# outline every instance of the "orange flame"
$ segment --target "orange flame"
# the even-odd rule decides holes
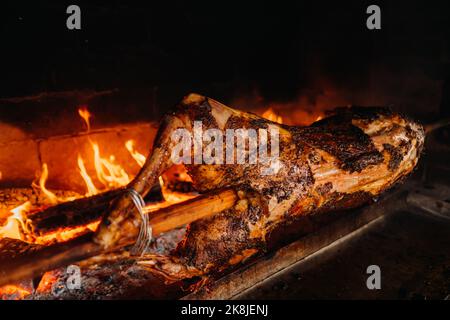
[[[141,168],[144,164],[146,160],[146,157],[142,154],[135,150],[134,145],[134,140],[128,140],[125,144],[126,147],[129,152],[134,159]]]
[[[33,182],[32,186],[39,188],[44,194],[48,200],[51,204],[57,204],[59,201],[58,197],[52,192],[47,189],[45,185],[48,178],[48,168],[46,163],[43,163],[42,167],[42,171],[39,180],[39,185],[37,185]]]
[[[125,170],[119,165],[114,163],[116,158],[112,155],[110,156],[109,160],[101,157],[99,148],[98,144],[91,142],[94,152],[94,163],[98,179],[108,188],[114,188],[123,186],[128,184],[130,181],[129,177]]]
[[[130,182],[129,176],[125,170],[120,165],[115,163],[115,155],[110,155],[109,159],[102,157],[100,153],[100,149],[98,144],[94,142],[89,138],[89,141],[92,147],[94,154],[94,164],[97,178],[107,189],[120,187],[126,185]],[[80,155],[78,157],[78,166],[82,177],[87,187],[87,192],[86,196],[90,196],[99,193],[99,191],[95,186],[85,167],[84,162]],[[91,114],[85,105],[78,110],[78,112],[86,124],[88,133],[90,130],[90,122]]]
[[[87,192],[84,196],[91,196],[99,193],[98,189],[97,189],[93,183],[91,178],[88,174],[85,167],[84,162],[81,156],[79,154],[78,157],[78,161],[77,159],[79,170],[79,172],[83,179],[85,183],[87,188]]]
[[[46,184],[49,174],[48,167],[46,163],[43,163],[38,185],[34,182],[32,183],[32,187],[34,187],[41,190],[41,191],[45,196],[49,202],[51,204],[55,205],[62,202],[71,201],[76,199],[77,197],[74,196],[70,197],[60,197],[51,191],[47,189]]]
[[[268,120],[282,124],[283,124],[283,118],[275,113],[275,112],[270,106],[262,115],[262,117]]]
[[[64,242],[84,234],[89,230],[94,231],[98,228],[99,221],[80,226],[60,229],[44,235],[34,235],[28,224],[27,212],[32,210],[32,203],[28,201],[10,211],[11,215],[7,219],[4,226],[0,226],[0,238],[7,237],[42,245],[47,245],[57,242]],[[99,144],[93,141],[88,137],[93,153],[92,163],[95,169],[95,173],[98,180],[94,183],[85,166],[85,161],[79,153],[77,160],[79,172],[85,183],[87,190],[85,196],[91,196],[112,188],[124,186],[130,182],[130,177],[122,166],[116,163],[115,155],[105,157],[101,154]],[[159,176],[164,201],[147,205],[143,211],[150,212],[195,197],[194,193],[188,194],[172,191],[164,182],[163,178]],[[49,169],[47,163],[43,163],[41,172],[38,181],[33,182],[32,186],[39,189],[51,205],[75,199],[77,197],[60,197],[46,187],[49,176]],[[5,294],[5,297],[22,299],[31,294],[31,290],[15,285],[0,287],[0,297]],[[147,158],[137,151],[133,139],[125,142],[125,147],[138,165],[142,168]],[[46,273],[38,287],[38,291],[48,291],[56,279],[56,276],[50,273]],[[77,111],[84,121],[89,132],[91,128],[90,122],[91,114],[85,106]],[[185,181],[191,180],[186,172],[178,168],[176,172],[178,179]],[[99,188],[96,184],[103,185]]]
[[[28,201],[21,205],[11,210],[12,215],[8,217],[6,222],[0,229],[0,238],[9,238],[13,239],[24,240],[25,236],[24,235],[28,229],[25,222],[27,218],[25,213],[30,210],[32,204]]]
[[[81,106],[78,110],[79,115],[82,117],[87,127],[87,132],[89,132],[91,128],[90,125],[90,119],[92,115],[91,114],[88,110],[86,106]]]

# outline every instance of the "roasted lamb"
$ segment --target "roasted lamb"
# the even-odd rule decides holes
[[[386,108],[378,107],[349,107],[336,109],[333,114],[307,127],[288,126],[272,122],[255,115],[230,108],[212,99],[195,94],[189,94],[177,107],[175,111],[164,118],[152,152],[141,172],[131,184],[135,190],[144,195],[164,171],[172,165],[170,154],[175,145],[170,134],[180,128],[193,131],[194,121],[201,121],[205,130],[211,128],[222,130],[242,128],[265,129],[276,127],[279,131],[279,156],[277,162],[263,165],[277,167],[276,173],[269,175],[261,175],[261,163],[227,164],[185,164],[198,192],[205,192],[225,188],[234,188],[239,197],[233,208],[221,212],[212,217],[194,222],[188,226],[185,238],[169,256],[144,255],[139,259],[142,264],[172,280],[177,280],[216,273],[234,266],[253,256],[263,253],[267,248],[267,238],[270,233],[287,221],[303,216],[356,207],[366,203],[392,186],[410,173],[416,167],[424,142],[424,131],[421,125]],[[141,218],[137,214],[132,200],[124,195],[113,204],[111,212],[103,221],[96,236],[96,241],[107,249],[126,238],[137,236]]]

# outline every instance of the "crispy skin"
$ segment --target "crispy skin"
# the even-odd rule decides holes
[[[327,212],[339,209],[356,207],[368,202],[411,172],[417,163],[423,146],[424,134],[422,126],[386,108],[374,107],[337,108],[334,114],[308,127],[293,127],[277,124],[254,115],[229,108],[211,99],[196,95],[189,95],[179,106],[173,115],[181,119],[185,128],[192,129],[194,120],[202,120],[204,129],[217,128],[221,130],[242,128],[265,129],[275,125],[280,131],[280,153],[277,174],[261,176],[261,164],[186,165],[197,189],[202,192],[232,186],[239,190],[240,199],[234,207],[208,219],[197,221],[188,226],[186,236],[170,257],[164,257],[165,264],[155,263],[156,256],[145,256],[141,262],[174,280],[203,275],[210,275],[230,268],[256,254],[266,251],[268,234],[285,222],[301,216]]]

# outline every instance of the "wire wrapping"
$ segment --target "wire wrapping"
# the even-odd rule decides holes
[[[135,244],[131,250],[131,254],[135,256],[139,256],[143,255],[148,248],[152,240],[152,229],[149,223],[149,218],[147,214],[145,214],[143,208],[145,207],[145,203],[141,195],[133,188],[129,188],[128,192],[135,206],[138,211],[141,218],[141,222],[139,234]]]

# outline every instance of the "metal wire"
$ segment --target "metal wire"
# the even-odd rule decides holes
[[[130,188],[127,190],[135,206],[138,211],[141,218],[141,222],[139,234],[135,244],[131,250],[131,255],[139,256],[143,255],[148,248],[152,240],[152,229],[149,223],[149,218],[147,214],[145,214],[143,208],[145,207],[145,203],[141,195],[133,188]]]

